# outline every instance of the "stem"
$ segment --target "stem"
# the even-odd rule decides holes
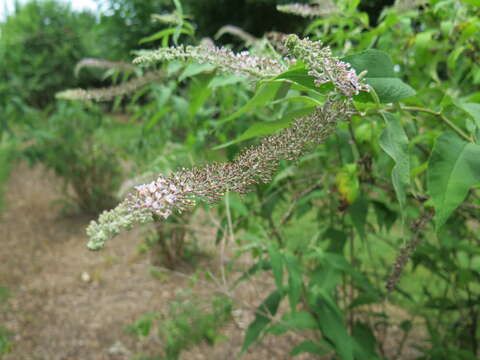
[[[437,116],[447,125],[453,130],[460,136],[464,139],[469,142],[473,142],[473,139],[457,126],[450,120],[441,112],[439,112],[426,108],[419,107],[413,106],[401,106],[400,109],[406,111],[414,111],[427,113],[432,115]],[[392,107],[388,107],[387,110],[391,110],[395,108]]]
[[[400,359],[400,355],[401,356],[407,339],[409,334],[409,332],[404,330],[399,345],[397,349],[397,351],[392,360],[395,360]]]
[[[355,266],[354,261],[355,263],[354,250],[354,241],[355,237],[353,229],[350,232],[350,260],[351,266]],[[353,332],[354,318],[353,309],[348,308],[347,306],[349,327],[351,333]],[[352,280],[349,285],[350,285],[349,294],[349,302],[348,306],[353,303],[354,295],[354,291],[353,280]]]
[[[369,86],[370,90],[371,91],[369,91],[374,101],[377,106],[378,107],[382,106],[381,105],[380,99],[379,99],[378,95],[372,86]]]
[[[231,193],[227,192],[225,199],[226,214],[228,223],[228,236],[231,244],[234,242],[233,226],[232,219],[230,209],[230,205],[229,198]],[[220,267],[223,284],[227,288],[227,283],[225,269],[225,244],[227,235],[226,234],[222,237],[221,244],[221,248],[220,257],[221,265]]]
[[[282,247],[284,246],[284,242],[283,239],[280,234],[270,213],[266,216],[266,218],[267,220],[271,230],[271,235],[273,235],[277,240],[279,246]]]
[[[348,127],[349,133],[353,143],[352,143],[354,151],[353,150],[356,163],[358,159],[362,157],[361,156],[359,149],[360,149],[360,146],[355,136],[355,135],[352,123],[352,119],[350,118],[348,122]]]

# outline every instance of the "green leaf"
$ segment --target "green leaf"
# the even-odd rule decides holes
[[[349,205],[355,202],[359,194],[360,187],[360,183],[358,177],[358,168],[356,163],[350,163],[345,165],[338,170],[335,180],[336,187],[343,200]]]
[[[294,119],[301,118],[299,117],[310,115],[314,112],[316,107],[310,106],[311,107],[305,106],[304,107],[294,110],[288,112],[283,116],[282,120],[291,122]]]
[[[245,271],[235,283],[235,285],[242,281],[247,280],[258,272],[261,271],[267,271],[271,269],[271,264],[269,261],[265,260],[259,260],[258,262]]]
[[[378,359],[375,353],[376,340],[372,330],[366,323],[356,322],[353,328],[352,335],[356,341],[355,341],[354,345],[355,351],[355,359],[362,360],[369,360]]]
[[[480,8],[480,0],[460,0],[463,2]]]
[[[318,325],[316,319],[308,312],[301,311],[299,312],[290,312],[283,314],[282,318],[280,322],[272,326],[268,329],[268,333],[276,335],[281,335],[289,331],[296,331],[317,329]]]
[[[282,255],[279,251],[277,246],[272,243],[268,243],[267,246],[273,273],[276,285],[278,289],[283,289],[283,259]]]
[[[339,254],[343,254],[343,250],[348,238],[347,234],[343,231],[338,230],[334,228],[330,227],[324,232],[322,237],[326,240],[330,240],[326,251]]]
[[[132,325],[129,325],[127,328],[128,331],[140,337],[147,337],[150,333],[152,326],[154,322],[158,317],[158,314],[154,312],[149,312],[143,316],[136,322]]]
[[[284,102],[299,102],[303,103],[307,106],[319,107],[323,106],[324,103],[319,101],[313,97],[300,95],[298,96],[291,96],[282,98],[274,102],[277,104]]]
[[[192,63],[187,66],[179,76],[177,81],[182,81],[189,77],[191,77],[199,74],[205,72],[210,72],[214,70],[215,66],[208,64],[204,64]]]
[[[220,145],[213,148],[213,150],[221,149],[246,140],[260,136],[263,136],[272,134],[279,130],[280,130],[289,126],[291,122],[291,119],[280,119],[280,120],[269,122],[259,122],[255,123],[249,127],[246,131],[235,139],[226,143]]]
[[[448,57],[447,62],[448,69],[451,71],[455,71],[456,62],[462,53],[464,51],[467,49],[466,46],[459,46],[455,48]]]
[[[373,304],[379,301],[379,297],[378,296],[366,295],[358,295],[348,306],[349,309],[353,309],[357,307],[366,305]]]
[[[303,311],[297,312],[291,312],[287,313],[282,317],[282,321],[290,325],[294,328],[299,330],[303,330],[316,329],[318,325],[316,320],[310,313]]]
[[[238,193],[230,192],[228,192],[225,196],[225,200],[228,196],[228,202],[230,206],[230,208],[234,211],[236,216],[237,215],[243,216],[245,217],[249,215],[250,213],[249,209],[245,206],[244,202],[241,197]]]
[[[410,161],[408,147],[408,138],[400,122],[396,117],[389,113],[381,113],[387,124],[380,138],[380,145],[385,152],[394,160],[395,164],[391,174],[393,185],[402,210],[404,208],[406,201],[406,190],[410,184]]]
[[[373,87],[379,98],[382,103],[394,102],[407,97],[415,95],[415,91],[408,85],[396,76],[391,59],[389,55],[379,50],[371,49],[346,57],[341,60],[351,64],[358,74],[367,70],[366,82]]]
[[[6,287],[0,286],[0,304],[6,301],[11,295],[9,291]]]
[[[210,88],[208,88],[208,84],[213,76],[212,74],[205,74],[199,76],[193,80],[191,84],[189,98],[190,98],[189,109],[189,114],[191,119],[193,119],[197,113],[203,106],[210,96],[213,90]]]
[[[354,203],[349,206],[348,211],[349,214],[354,227],[362,240],[366,239],[365,229],[365,225],[367,220],[368,208],[368,201],[362,196],[357,199]]]
[[[273,316],[275,315],[278,309],[280,303],[283,298],[283,293],[279,290],[274,290],[258,308],[259,313],[256,314],[255,319],[249,326],[246,332],[241,352],[246,351],[251,344],[252,344],[257,340],[261,333],[265,328],[271,321],[270,317],[263,315],[263,313]]]
[[[149,131],[158,121],[160,119],[166,114],[171,111],[171,108],[167,106],[163,107],[161,107],[160,110],[155,113],[150,119],[145,127],[145,131]]]
[[[299,67],[294,67],[285,72],[278,75],[275,79],[284,79],[289,80],[295,83],[303,86],[308,89],[312,90],[317,91],[318,89],[314,82],[314,78],[308,74],[308,70],[303,66],[297,66]]]
[[[290,357],[294,357],[303,353],[310,353],[318,355],[323,355],[327,353],[329,351],[325,346],[323,347],[312,341],[305,341],[300,344],[294,347],[291,352]]]
[[[289,276],[288,281],[288,292],[289,300],[292,311],[294,311],[300,299],[302,290],[303,283],[301,267],[299,261],[292,255],[288,254],[285,256],[285,260],[287,271]]]
[[[273,79],[273,81],[278,80],[287,80],[297,85],[297,90],[310,91],[319,94],[324,94],[329,92],[334,89],[332,83],[326,83],[319,86],[315,85],[314,78],[310,75],[308,73],[309,70],[302,64],[294,66],[287,71],[280,74]]]
[[[353,341],[348,332],[344,324],[341,312],[331,299],[324,297],[320,297],[316,305],[316,310],[319,316],[319,323],[323,335],[331,341],[335,346],[335,350],[342,360],[354,360],[353,351]]]
[[[213,88],[225,86],[234,84],[245,81],[245,78],[240,76],[232,75],[219,75],[221,76],[217,76],[209,83],[208,88]]]
[[[252,99],[248,102],[245,105],[229,116],[223,119],[219,120],[219,123],[229,122],[237,118],[247,112],[257,107],[264,106],[270,102],[276,95],[278,91],[282,88],[283,82],[281,81],[270,81],[262,84],[256,92]]]
[[[167,38],[167,40],[170,35],[172,35],[177,31],[176,28],[169,28],[162,30],[150,36],[143,38],[139,41],[139,44],[141,44],[154,41],[163,38]],[[180,29],[179,32],[182,34],[190,35],[188,31],[184,29]]]
[[[470,188],[480,183],[480,145],[469,143],[462,140],[454,133],[448,132],[437,138],[429,161],[429,165],[427,175],[428,187],[428,191],[432,199],[435,210],[435,222],[437,231],[442,227],[455,209],[463,202]]]
[[[342,279],[342,273],[336,268],[328,265],[331,264],[327,264],[324,266],[317,266],[314,270],[310,271],[309,277],[310,277],[307,294],[324,293],[332,293],[335,289]]]
[[[392,226],[395,222],[397,218],[397,213],[389,208],[386,204],[380,201],[374,200],[369,202],[373,203],[372,204],[376,215],[378,225],[381,230],[386,229],[388,232]]]
[[[326,262],[325,268],[329,270],[331,269],[339,273],[338,269],[342,272],[351,276],[354,285],[363,290],[364,293],[372,297],[379,298],[380,294],[376,288],[371,284],[368,278],[364,274],[347,262],[344,256],[339,254],[329,253],[324,253],[324,258]]]
[[[415,90],[398,78],[369,78],[367,75],[366,82],[374,88],[379,98],[382,103],[389,103],[398,101],[404,98],[410,97],[416,94]]]
[[[356,71],[358,73],[368,70],[367,77],[372,78],[392,78],[397,77],[393,69],[393,64],[389,55],[382,51],[373,49],[369,49],[362,52],[345,57],[341,60],[350,64]]]
[[[173,0],[173,2],[175,6],[176,10],[179,14],[180,17],[183,17],[183,8],[181,2],[182,1],[177,0]]]
[[[463,110],[469,114],[473,119],[479,130],[480,128],[480,104],[476,103],[457,103],[458,106]]]

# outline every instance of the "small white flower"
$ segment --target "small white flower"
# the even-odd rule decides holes
[[[165,197],[165,201],[169,203],[169,204],[173,204],[175,202],[176,198],[176,196],[172,194],[170,194]]]
[[[159,202],[154,202],[150,205],[153,210],[156,211],[162,208],[163,208],[163,204],[162,204]]]
[[[157,190],[157,185],[156,187],[155,183],[151,183],[149,184],[148,185],[148,189],[151,194],[154,194]]]

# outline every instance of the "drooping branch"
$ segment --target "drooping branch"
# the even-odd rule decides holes
[[[245,31],[239,27],[231,25],[225,25],[219,29],[215,35],[215,39],[218,39],[223,36],[223,35],[228,34],[235,36],[244,41],[247,46],[252,45],[259,41],[261,41],[249,33]]]
[[[81,69],[91,67],[89,68],[108,69],[116,69],[124,71],[132,71],[136,68],[132,65],[124,62],[118,61],[111,61],[103,59],[91,58],[84,58],[76,64],[74,72],[75,76],[79,76],[78,75]]]
[[[134,92],[146,85],[163,78],[165,76],[160,72],[156,71],[154,72],[149,72],[140,77],[131,80],[116,86],[94,89],[71,89],[60,92],[56,94],[56,99],[77,100],[85,101],[89,100],[98,101],[109,101],[118,96],[123,96]]]
[[[405,266],[408,262],[423,239],[422,232],[424,228],[433,217],[433,213],[426,213],[419,219],[412,224],[411,229],[414,232],[413,237],[408,243],[401,248],[399,253],[392,267],[391,272],[388,278],[386,285],[387,292],[390,293],[394,290],[400,278],[402,273]]]
[[[332,1],[316,1],[311,5],[304,4],[298,3],[294,3],[282,5],[277,5],[277,9],[278,11],[303,17],[307,18],[318,17],[324,17],[332,15],[334,13],[338,12],[338,9]]]
[[[212,64],[222,71],[258,78],[275,76],[288,69],[287,64],[300,60],[305,64],[318,86],[326,82],[333,82],[334,90],[322,108],[317,109],[313,115],[298,119],[289,127],[274,135],[268,136],[258,145],[246,149],[232,162],[211,164],[201,168],[183,169],[169,176],[160,175],[155,181],[137,187],[117,208],[103,214],[99,218],[98,222],[92,222],[87,230],[90,240],[88,247],[93,250],[102,248],[105,242],[119,233],[120,229],[132,227],[134,223],[152,221],[154,216],[167,218],[175,211],[181,212],[191,209],[199,200],[212,203],[217,201],[228,191],[246,193],[253,184],[269,182],[277,168],[281,159],[296,160],[310,144],[319,144],[334,130],[334,124],[350,115],[349,107],[351,96],[368,89],[350,65],[333,56],[328,47],[323,47],[320,41],[313,42],[307,39],[300,39],[295,35],[291,35],[284,39],[288,57],[283,63],[274,59],[252,55],[248,52],[235,53],[225,48],[218,48],[206,45],[169,48],[163,48],[153,51],[144,51],[134,60],[135,64],[178,60]]]
[[[271,58],[253,55],[247,51],[236,53],[227,48],[218,47],[206,45],[198,46],[181,46],[177,47],[161,48],[157,50],[146,50],[137,52],[138,57],[134,59],[133,64],[147,64],[177,60],[185,61],[192,60],[202,64],[204,63],[216,66],[220,71],[258,79],[275,76],[287,70],[288,68],[287,64]]]

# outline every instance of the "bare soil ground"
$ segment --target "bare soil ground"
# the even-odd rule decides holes
[[[177,273],[164,271],[161,276],[152,276],[149,258],[138,251],[145,229],[139,229],[123,234],[114,240],[102,252],[89,252],[86,248],[85,228],[90,220],[84,217],[65,217],[51,204],[61,199],[61,181],[39,167],[32,169],[22,164],[15,169],[10,180],[7,195],[7,209],[0,218],[0,285],[8,288],[12,294],[5,311],[0,309],[0,324],[13,332],[13,351],[6,356],[6,360],[127,360],[138,354],[156,354],[162,345],[153,336],[141,342],[126,333],[125,328],[149,312],[168,313],[168,303],[186,288],[194,297],[208,299],[218,287],[214,281],[190,281],[191,269],[185,268]],[[250,307],[258,305],[272,287],[271,279],[262,279],[263,283],[250,283],[239,288],[233,295],[235,299],[235,319],[221,329],[225,339],[213,346],[202,343],[182,353],[181,359],[287,359],[291,348],[299,339],[294,336],[269,337],[242,356],[238,355],[242,343],[245,326],[254,316]],[[200,247],[209,255],[200,260],[195,269],[209,270],[220,279],[218,271],[220,260],[213,243],[214,231],[207,228],[202,231]],[[401,359],[413,359],[417,354],[409,342]],[[396,342],[399,338],[394,333],[391,341]],[[234,278],[239,275],[234,272],[228,276]]]

